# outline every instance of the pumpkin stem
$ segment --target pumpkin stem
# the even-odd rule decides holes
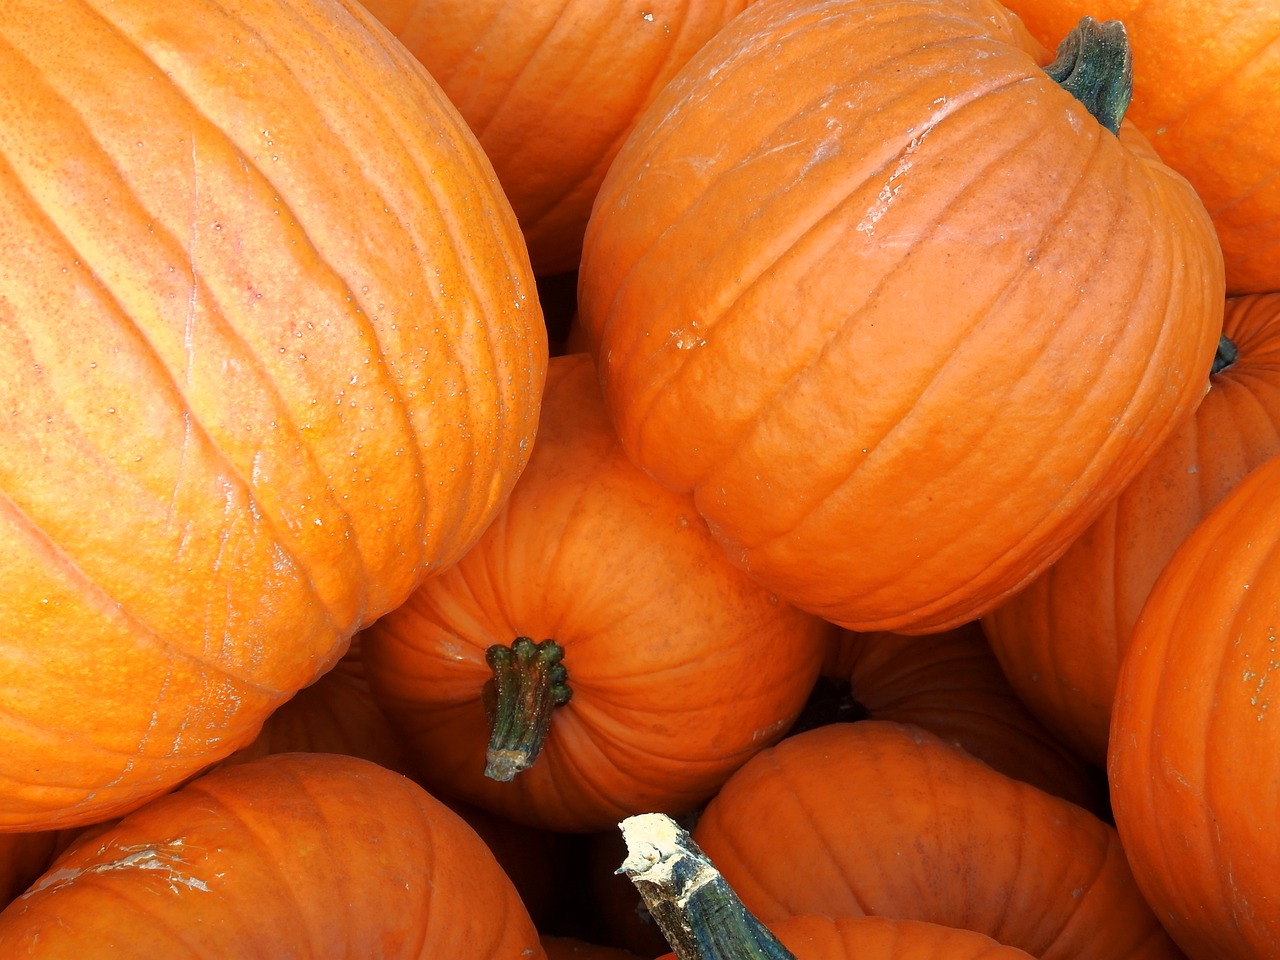
[[[1055,60],[1044,68],[1047,75],[1079,100],[1096,120],[1115,135],[1118,131],[1132,94],[1132,54],[1126,31],[1121,21],[1113,20],[1100,23],[1086,15],[1058,46]]]
[[[629,853],[617,872],[627,874],[679,960],[797,960],[745,906],[723,877],[685,830],[667,815],[652,813],[628,817],[619,824]]]
[[[534,763],[542,748],[548,731],[552,712],[571,698],[566,669],[562,662],[564,649],[551,638],[536,643],[530,637],[518,637],[508,646],[495,644],[486,649],[486,660],[493,674],[481,691],[490,727],[485,776],[506,783]]]
[[[1238,348],[1234,342],[1223,333],[1219,340],[1210,375],[1215,375],[1234,364],[1238,358]]]

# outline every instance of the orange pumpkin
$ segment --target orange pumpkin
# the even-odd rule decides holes
[[[1280,179],[1275,175],[1280,163],[1280,145],[1270,111],[1259,106],[1274,103],[1280,84],[1280,8],[1265,0],[1216,0],[1211,4],[1190,0],[1004,0],[1045,43],[1063,34],[1083,15],[1124,20],[1132,39],[1135,68],[1130,117],[1168,164],[1190,180],[1211,213],[1225,253],[1227,287],[1234,294],[1280,291]]]
[[[1138,889],[1115,830],[1084,809],[997,772],[953,745],[910,725],[871,720],[821,727],[786,739],[749,760],[707,804],[692,835],[751,911],[766,923],[806,913],[915,919],[979,932],[1044,960],[1183,960]]]
[[[113,4],[12,0],[0,18],[0,401],[0,572],[7,586],[0,601],[0,830],[93,822],[134,807],[247,743],[270,711],[337,661],[354,631],[402,601],[421,577],[456,560],[494,515],[528,456],[545,368],[546,336],[518,226],[474,138],[426,72],[354,1],[211,0]]]
[[[1206,513],[1252,470],[1280,451],[1280,294],[1239,297],[1226,302],[1221,368],[1210,377],[1211,388],[1191,420],[1180,426],[1165,442],[1155,458],[1046,572],[984,618],[984,625],[1003,670],[1026,704],[1060,739],[1097,764],[1105,762],[1117,671],[1149,591],[1173,553]]]
[[[862,633],[842,631],[832,638],[823,672],[826,682],[817,687],[806,710],[814,722],[871,719],[914,724],[960,747],[1001,772],[1102,814],[1107,813],[1105,776],[1073,755],[1028,710],[1004,675],[977,621],[936,635],[910,636],[884,632]],[[815,695],[826,689],[827,700]]]
[[[475,132],[493,165],[525,233],[534,270],[539,276],[576,270],[590,208],[608,167],[645,105],[716,30],[747,5],[750,0],[646,0],[642,4],[579,0],[364,0],[365,6],[386,25],[429,70]]]
[[[1271,960],[1280,942],[1280,905],[1273,890],[1280,861],[1280,837],[1274,827],[1280,780],[1280,704],[1275,693],[1280,654],[1280,459],[1277,455],[1251,473],[1209,513],[1174,554],[1151,591],[1122,662],[1116,688],[1108,763],[1116,824],[1140,887],[1180,946],[1195,960]]]
[[[150,956],[277,958],[281,956],[406,958],[454,957],[481,960],[541,960],[543,953],[532,924],[515,891],[479,837],[454,814],[411,781],[366,760],[325,754],[280,754],[215,771],[131,813],[115,825],[69,848],[31,888],[0,914],[0,957],[58,957],[131,958]]]
[[[1004,8],[991,0],[911,0],[901,3],[779,1],[749,6],[698,53],[652,103],[608,173],[588,226],[579,278],[579,319],[599,361],[607,402],[627,454],[662,483],[689,492],[732,560],[783,598],[852,629],[932,632],[976,618],[1044,569],[1124,486],[1203,397],[1221,323],[1224,294],[1221,253],[1203,204],[1128,123],[1115,135],[1040,67],[1049,57]]]
[[[681,812],[702,803],[747,758],[782,735],[799,711],[818,672],[829,625],[778,600],[727,561],[693,509],[691,498],[660,487],[628,461],[609,425],[591,358],[580,354],[551,359],[538,436],[528,466],[496,520],[458,565],[425,581],[405,603],[360,634],[369,679],[382,706],[405,732],[426,785],[517,820],[557,830],[589,832],[611,826],[628,814],[651,810]]]

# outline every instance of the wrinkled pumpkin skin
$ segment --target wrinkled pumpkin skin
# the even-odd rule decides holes
[[[1189,179],[1210,212],[1224,251],[1227,287],[1232,294],[1280,291],[1280,179],[1274,175],[1280,163],[1280,139],[1275,136],[1273,105],[1280,82],[1280,7],[1269,0],[1216,0],[1211,4],[1192,0],[1007,0],[1006,5],[1021,17],[1030,31],[1044,42],[1052,43],[1086,14],[1099,19],[1119,18],[1126,24],[1134,52],[1134,89],[1128,116],[1147,137],[1166,163]]]
[[[0,914],[0,957],[136,960],[147,957],[274,959],[280,958],[413,960],[452,957],[462,960],[542,960],[544,955],[532,922],[512,885],[477,834],[453,812],[408,779],[366,760],[330,754],[278,754],[213,772],[141,808],[68,848],[30,889]]]
[[[1117,828],[1141,888],[1179,944],[1194,960],[1271,960],[1280,941],[1280,908],[1274,891],[1280,848],[1275,816],[1280,767],[1280,736],[1275,683],[1280,647],[1280,455],[1253,471],[1211,511],[1176,551],[1152,589],[1120,666],[1113,711],[1108,766]]]
[[[1205,515],[1249,473],[1280,450],[1280,293],[1235,297],[1227,300],[1223,331],[1239,350],[1235,361],[1210,377],[1210,389],[1192,418],[1177,428],[1143,470],[1049,569],[982,620],[994,651],[1020,698],[1062,741],[1095,763],[1105,764],[1117,671],[1147,596],[1172,555]]]
[[[1128,123],[1114,136],[1040,69],[1049,56],[1001,6],[987,0],[915,0],[893,3],[780,1],[749,6],[700,51],[654,101],[610,169],[588,226],[579,278],[580,322],[599,363],[607,401],[628,455],[663,484],[689,492],[731,559],[785,599],[852,629],[930,633],[978,617],[1047,566],[1130,479],[1204,395],[1225,298],[1221,252],[1203,204]]]
[[[644,108],[675,73],[716,30],[747,5],[748,0],[644,0],[643,4],[586,0],[365,0],[365,4],[425,65],[478,136],[522,225],[535,272],[540,276],[576,270],[580,260],[582,239],[595,195],[612,160]]]
[[[0,829],[23,830],[96,821],[134,807],[248,742],[268,712],[335,662],[356,629],[400,602],[423,576],[456,560],[496,511],[528,455],[545,368],[546,336],[518,227],[475,140],[431,79],[359,5],[341,0],[176,0],[160,4],[12,0],[0,20],[0,580]]]

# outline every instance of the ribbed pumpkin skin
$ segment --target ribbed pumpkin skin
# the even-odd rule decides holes
[[[784,945],[794,953],[797,960],[1029,960],[1030,955],[1013,947],[1004,946],[978,933],[914,921],[898,921],[875,917],[828,917],[817,914],[779,920],[769,927]],[[674,960],[676,954],[669,954],[661,960]]]
[[[407,958],[455,957],[470,960],[542,960],[537,934],[514,889],[478,836],[454,813],[409,780],[365,760],[323,754],[281,754],[215,772],[149,804],[64,853],[38,881],[0,915],[0,957],[92,957],[107,960],[164,956],[199,958]]]
[[[654,0],[614,2],[586,0],[365,0],[365,4],[427,67],[478,136],[522,224],[535,272],[542,275],[571,271],[578,267],[582,239],[593,201],[609,165],[645,106],[686,61],[725,23],[746,6],[749,0]]]
[[[975,622],[937,634],[910,636],[884,632],[858,633],[843,631],[832,639],[823,673],[850,683],[852,696],[872,719],[913,724],[959,746],[1003,773],[1099,813],[1103,812],[1105,788],[1100,771],[1096,774],[1066,748],[1030,712],[1007,680],[985,637],[981,625]]]
[[[1228,291],[1236,294],[1280,291],[1280,181],[1274,174],[1280,163],[1280,149],[1271,112],[1258,106],[1275,102],[1280,77],[1280,7],[1268,0],[1223,0],[1209,4],[1188,0],[1008,0],[1006,5],[1023,19],[1030,31],[1042,40],[1059,37],[1085,14],[1101,19],[1119,18],[1125,23],[1134,51],[1134,85],[1129,117],[1147,136],[1164,161],[1191,180],[1212,216],[1224,250]]]
[[[537,442],[527,467],[494,523],[456,566],[425,581],[406,602],[360,634],[368,677],[380,704],[406,733],[425,784],[518,821],[567,832],[612,829],[623,817],[640,812],[683,813],[708,799],[738,765],[783,734],[798,713],[818,673],[829,625],[778,600],[728,563],[698,518],[690,498],[659,486],[629,463],[608,423],[591,357],[581,354],[551,359]],[[573,698],[553,711],[545,745],[535,763],[505,783],[484,776],[489,728],[481,693],[491,674],[484,651],[520,636],[558,641]]]
[[[1175,553],[1150,594],[1121,665],[1117,683],[1108,762],[1116,824],[1140,886],[1177,941],[1193,960],[1271,960],[1280,941],[1280,909],[1273,889],[1280,862],[1280,839],[1274,827],[1280,779],[1280,737],[1274,679],[1280,653],[1280,458],[1273,458],[1249,475],[1204,520]]]
[[[269,711],[335,661],[354,630],[401,601],[426,571],[452,563],[491,518],[527,457],[545,365],[545,332],[515,220],[473,138],[423,70],[357,5],[336,0],[177,0],[160,4],[12,0],[0,20],[0,482],[0,708],[0,830],[100,820],[161,792],[246,742]]]
[[[783,740],[746,763],[706,807],[692,835],[751,911],[765,923],[805,913],[914,919],[977,931],[1043,960],[1182,960],[1139,893],[1115,830],[1081,808],[1005,776],[936,737],[909,725],[870,720],[818,728]]]
[[[588,228],[579,280],[581,324],[601,364],[606,397],[626,450],[641,467],[674,489],[689,490],[731,558],[786,599],[852,629],[930,632],[975,619],[1053,560],[1202,398],[1224,307],[1221,254],[1204,208],[1184,180],[1163,166],[1130,125],[1115,138],[1039,69],[1046,56],[1001,6],[981,0],[908,0],[902,3],[784,1],[751,6],[709,42],[652,104],[607,176]]]
[[[1240,350],[1237,360],[1211,378],[1211,388],[1194,415],[1167,439],[1156,456],[1063,555],[1036,580],[984,618],[984,626],[1003,669],[1026,703],[1061,739],[1098,764],[1105,762],[1116,673],[1149,591],[1172,554],[1205,514],[1251,471],[1280,450],[1280,298],[1279,294],[1246,296],[1227,300],[1224,330]]]

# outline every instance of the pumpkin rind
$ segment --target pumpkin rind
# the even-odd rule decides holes
[[[983,619],[996,658],[1025,703],[1062,741],[1097,764],[1105,763],[1116,677],[1123,655],[1150,589],[1176,549],[1208,511],[1255,468],[1280,451],[1280,294],[1237,297],[1227,300],[1223,331],[1236,347],[1236,359],[1210,378],[1211,388],[1191,419],[1178,427],[1143,470],[1049,569]]]
[[[580,321],[599,362],[607,401],[626,451],[642,468],[675,490],[689,490],[731,559],[789,601],[853,629],[929,632],[964,623],[996,605],[1059,554],[1201,399],[1222,319],[1222,256],[1203,204],[1127,123],[1116,138],[1042,72],[1047,55],[1001,6],[979,0],[922,0],[899,4],[786,2],[752,5],[716,35],[654,101],[609,172],[588,227],[579,279]]]
[[[336,661],[354,631],[401,601],[424,574],[456,560],[492,516],[528,455],[545,367],[546,337],[518,227],[473,137],[429,77],[357,4],[329,0],[124,4],[14,0],[0,22],[0,509],[0,830],[90,822],[135,806],[246,743],[269,711]]]
[[[1274,815],[1280,802],[1280,751],[1274,681],[1280,653],[1280,459],[1274,457],[1252,472],[1212,510],[1175,552],[1150,593],[1120,667],[1113,710],[1108,765],[1117,828],[1141,888],[1177,942],[1195,960],[1261,960],[1273,957],[1280,938],[1280,911],[1274,893],[1280,850]]]
[[[612,160],[646,104],[713,33],[747,5],[748,0],[645,0],[643,4],[605,3],[596,0],[420,0],[365,0],[365,4],[429,70],[478,136],[521,223],[535,272],[540,276],[572,271],[578,266],[583,235],[595,196]]]

